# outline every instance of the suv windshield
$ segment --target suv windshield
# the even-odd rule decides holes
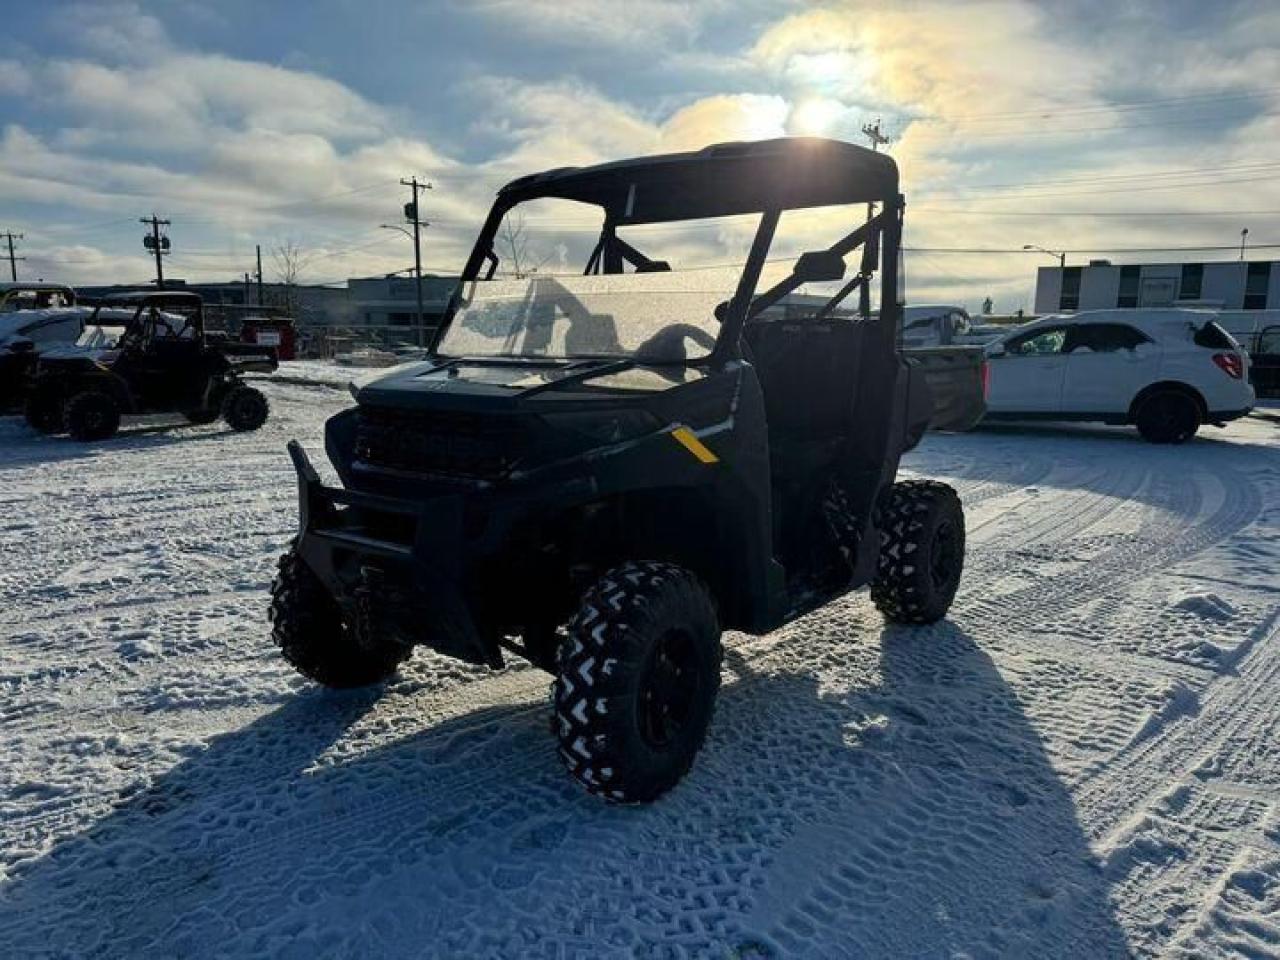
[[[714,348],[720,330],[715,307],[731,297],[740,271],[728,267],[702,270],[567,276],[541,276],[473,282],[463,286],[456,314],[439,347],[439,353],[450,356],[565,358],[628,358],[647,363],[679,363],[706,358]]]

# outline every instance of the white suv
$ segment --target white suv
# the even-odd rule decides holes
[[[1255,393],[1248,381],[1248,357],[1243,349],[1216,321],[1213,312],[1169,309],[1116,309],[1047,316],[1013,330],[987,345],[987,419],[1037,419],[1093,421],[1135,425],[1144,438],[1155,443],[1180,443],[1190,439],[1204,422],[1219,425],[1246,414],[1255,403]]]

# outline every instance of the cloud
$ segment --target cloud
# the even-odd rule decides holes
[[[145,60],[157,49],[168,45],[168,33],[159,19],[144,13],[138,3],[75,3],[63,12],[61,22],[68,28],[66,34],[79,46],[98,55],[112,59]]]
[[[1025,0],[997,0],[960,4],[929,0],[887,8],[864,3],[814,9],[787,17],[764,32],[752,50],[759,61],[784,75],[791,83],[857,103],[890,105],[943,119],[1033,107],[1050,113],[1056,104],[1079,106],[1101,78],[1098,62],[1088,51],[1049,38],[1039,9]]]
[[[654,49],[654,44],[686,43],[692,40],[705,16],[724,7],[724,0],[702,0],[698,2],[671,0],[478,0],[467,5],[468,9],[507,29],[514,29],[541,40],[569,46],[624,48],[636,52]]]
[[[0,96],[21,96],[26,94],[32,89],[32,80],[29,72],[20,62],[9,59],[0,59]]]

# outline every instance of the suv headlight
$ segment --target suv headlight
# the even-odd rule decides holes
[[[575,433],[599,444],[610,444],[624,442],[656,431],[663,424],[654,416],[644,409],[616,409],[612,410],[590,411],[580,410],[541,414],[543,421],[554,429]]]

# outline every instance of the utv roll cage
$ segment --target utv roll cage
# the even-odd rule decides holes
[[[204,310],[203,299],[198,293],[177,291],[136,291],[111,294],[95,299],[93,313],[86,321],[87,326],[98,323],[97,319],[102,310],[134,310],[133,316],[127,321],[126,327],[133,332],[144,319],[145,311],[152,310],[160,313],[168,309],[179,311],[186,321],[182,329],[173,331],[179,337],[186,329],[191,329],[193,338],[198,340],[204,337]]]
[[[870,286],[877,261],[881,261],[880,316],[889,322],[876,325],[889,344],[895,343],[901,307],[898,301],[898,259],[904,206],[895,162],[889,157],[858,146],[819,138],[784,138],[765,141],[721,144],[690,152],[639,158],[587,167],[560,168],[516,179],[501,189],[461,275],[460,287],[479,278],[492,279],[499,261],[493,245],[504,216],[519,203],[548,198],[575,201],[600,207],[604,212],[603,228],[583,273],[622,274],[629,263],[637,273],[671,270],[668,262],[652,260],[616,235],[621,227],[753,214],[762,215],[736,290],[723,311],[721,335],[713,352],[701,362],[715,367],[742,356],[742,332],[746,323],[806,283],[844,279],[846,257],[861,245],[863,253],[858,271],[817,313],[814,319],[826,319],[851,293],[859,292],[859,315],[870,319]],[[782,213],[787,210],[863,203],[880,204],[880,212],[827,248],[800,255],[791,274],[761,293],[756,289]],[[431,343],[436,350],[457,310],[456,296]]]

